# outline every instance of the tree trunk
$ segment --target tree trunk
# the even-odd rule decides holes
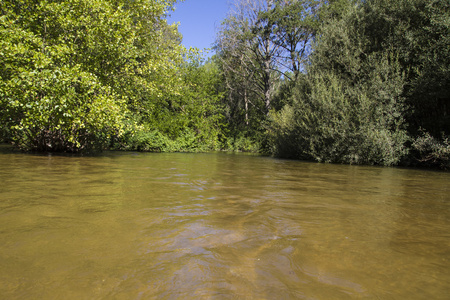
[[[248,128],[249,123],[248,112],[248,102],[247,91],[245,88],[244,95],[245,113],[245,119],[246,125]]]

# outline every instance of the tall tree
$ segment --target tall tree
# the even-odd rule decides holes
[[[250,107],[254,111],[263,111],[262,120],[272,108],[277,108],[281,106],[277,103],[280,86],[291,86],[290,81],[298,79],[300,73],[305,71],[312,44],[323,20],[338,14],[343,10],[345,0],[239,0],[234,3],[227,19],[223,22],[217,37],[217,47],[219,56],[221,60],[227,85],[229,102],[231,107],[245,107],[245,121],[248,125]]]
[[[270,39],[272,26],[268,20],[260,18],[260,13],[266,11],[273,6],[273,1],[269,0],[240,0],[235,3],[229,16],[223,23],[217,38],[217,49],[224,65],[224,69],[228,70],[227,74],[242,74],[246,87],[242,89],[245,93],[251,90],[252,94],[256,96],[254,102],[263,102],[263,112],[267,115],[271,108],[271,102],[273,94],[275,81],[277,77],[275,64],[275,60],[278,55],[279,47]]]
[[[450,134],[450,17],[448,0],[403,0],[399,1],[377,0],[367,1],[364,7],[364,15],[362,21],[363,27],[370,41],[370,47],[367,51],[378,51],[388,48],[398,49],[400,64],[407,77],[407,82],[404,93],[410,107],[410,113],[407,117],[410,125],[409,131],[415,136],[423,128],[437,138],[442,137],[442,133]]]
[[[311,43],[317,31],[319,23],[319,17],[318,12],[323,3],[318,0],[307,1],[303,0],[278,0],[266,11],[259,14],[260,20],[264,20],[267,25],[267,30],[270,30],[270,38],[279,48],[275,62],[278,69],[289,79],[294,79],[298,78],[299,72],[303,70],[307,58],[311,51]],[[283,72],[288,70],[293,74],[294,78],[290,77],[289,73]]]
[[[274,152],[281,156],[330,162],[395,165],[407,154],[408,150],[405,145],[408,139],[404,117],[405,112],[404,99],[402,95],[405,79],[399,60],[399,55],[396,49],[386,48],[379,51],[368,51],[370,42],[361,20],[364,13],[360,6],[350,8],[340,19],[335,19],[323,25],[308,66],[306,76],[297,82],[291,100],[293,105],[287,105],[278,113],[272,115],[272,126],[271,133],[273,137]]]
[[[0,118],[6,135],[22,148],[55,151],[76,151],[94,147],[104,147],[111,136],[120,134],[122,130],[122,121],[128,109],[135,111],[144,111],[151,108],[149,103],[165,91],[175,89],[179,76],[171,76],[177,73],[174,66],[182,59],[176,39],[165,39],[176,34],[176,26],[167,25],[165,14],[177,0],[138,0],[134,1],[120,0],[76,0],[68,2],[50,1],[4,1],[0,2],[0,95],[1,107]]]

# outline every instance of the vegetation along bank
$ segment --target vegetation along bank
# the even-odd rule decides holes
[[[206,60],[199,49],[184,49],[176,24],[168,24],[167,17],[177,0],[122,0],[22,1],[2,0],[0,7],[0,139],[26,151],[78,152],[108,149],[151,151],[198,151],[221,150],[258,151],[280,157],[338,163],[419,166],[450,169],[450,71],[449,0],[289,0],[236,0],[217,32],[214,55]]]

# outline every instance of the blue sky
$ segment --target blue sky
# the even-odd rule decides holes
[[[183,2],[177,3],[175,11],[170,13],[171,15],[168,19],[169,23],[180,22],[179,31],[183,36],[183,40],[182,44],[186,47],[196,47],[200,49],[210,48],[215,39],[216,28],[220,25],[221,21],[226,17],[228,10],[228,4],[229,0],[186,0]]]

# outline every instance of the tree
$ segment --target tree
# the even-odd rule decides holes
[[[169,141],[173,141],[173,143],[161,146],[154,145],[153,148],[158,148],[163,151],[183,151],[199,149],[202,150],[216,150],[220,148],[219,141],[222,129],[222,111],[221,107],[222,93],[220,90],[220,79],[218,67],[213,60],[204,61],[200,53],[192,50],[186,54],[184,62],[177,69],[181,76],[182,80],[179,84],[179,93],[175,94],[165,94],[160,103],[157,109],[148,112],[148,119],[142,124],[145,124],[146,130],[152,132],[156,131],[167,137]]]
[[[274,150],[277,155],[318,161],[368,164],[395,165],[408,153],[405,144],[408,140],[404,119],[405,109],[402,93],[405,82],[397,52],[389,47],[373,53],[367,52],[368,38],[360,22],[363,11],[358,7],[354,7],[344,14],[342,19],[336,19],[323,26],[308,67],[306,76],[297,82],[293,93],[292,104],[285,107],[278,113],[273,114],[271,132]]]
[[[436,0],[405,0],[399,1],[373,0],[367,2],[364,6],[364,13],[362,23],[370,42],[370,51],[379,51],[386,48],[394,48],[398,50],[400,64],[407,78],[404,93],[410,108],[410,112],[406,117],[410,125],[409,130],[412,135],[421,135],[422,128],[436,138],[441,138],[442,134],[450,132],[450,76],[450,40],[449,33],[450,15],[448,11],[449,2]]]
[[[259,13],[259,18],[265,21],[268,26],[267,30],[270,30],[270,38],[279,48],[276,59],[276,63],[277,67],[288,79],[297,79],[300,72],[304,69],[304,65],[311,49],[311,44],[317,31],[319,23],[319,18],[318,11],[322,5],[321,1],[316,0],[310,1],[299,0],[295,1],[278,0],[274,2],[273,8],[269,7],[269,10]],[[290,78],[289,74],[285,71],[288,70],[294,75],[294,78]]]
[[[247,128],[253,112],[262,113],[256,122],[261,123],[272,108],[279,109],[282,104],[277,102],[282,94],[290,89],[291,81],[297,79],[300,73],[305,71],[308,56],[311,52],[311,46],[324,18],[341,13],[344,0],[326,1],[314,0],[241,0],[235,3],[228,18],[223,22],[217,37],[217,47],[228,92],[228,99],[231,112],[245,110],[245,122]]]
[[[219,59],[225,85],[228,108],[226,114],[228,122],[234,124],[245,124],[245,127],[248,129],[250,125],[255,125],[254,122],[250,122],[251,116],[253,115],[252,111],[256,111],[258,115],[261,106],[256,100],[261,97],[258,87],[257,89],[254,81],[256,71],[254,67],[253,61],[247,61],[251,54],[244,44],[238,41],[239,37],[235,31],[234,22],[227,20],[222,25],[222,29],[219,44],[220,50]]]
[[[260,18],[259,14],[264,11],[273,6],[273,1],[269,0],[241,0],[235,3],[234,8],[230,15],[223,23],[217,38],[217,48],[223,64],[226,76],[237,78],[242,78],[245,86],[241,89],[247,97],[250,91],[255,97],[251,102],[262,102],[264,114],[268,114],[271,108],[271,102],[277,77],[275,63],[275,59],[280,48],[270,39],[271,29],[271,24],[266,20]],[[251,100],[245,100],[246,107]],[[259,104],[254,103],[254,107],[258,108]]]
[[[83,69],[81,65],[72,61],[71,45],[58,42],[61,31],[57,26],[49,27],[46,22],[54,16],[50,13],[61,7],[56,4],[44,2],[15,2],[3,1],[1,10],[3,14],[0,18],[1,52],[0,82],[1,116],[2,124],[16,145],[24,150],[57,151],[75,151],[102,147],[111,136],[120,133],[121,118],[124,107],[122,98],[110,88],[102,84],[97,76]]]
[[[175,0],[154,1],[148,0],[127,1],[91,0],[78,0],[67,2],[39,1],[13,1],[5,0],[0,3],[0,34],[1,38],[0,63],[0,99],[2,108],[0,116],[6,134],[20,147],[27,150],[58,151],[76,151],[106,147],[110,137],[120,135],[123,131],[123,120],[129,111],[141,113],[147,111],[163,92],[175,92],[179,76],[175,76],[176,66],[182,58],[176,26],[168,25],[164,17],[167,10],[171,8]]]

